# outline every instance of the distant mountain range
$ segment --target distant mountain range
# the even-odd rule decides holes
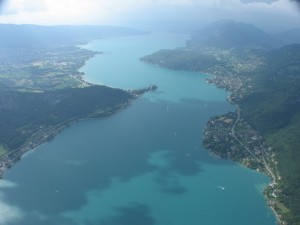
[[[143,34],[144,32],[135,29],[115,26],[94,26],[90,25],[74,26],[49,26],[27,25],[0,24],[0,48],[24,48],[54,46],[82,44],[95,39],[129,35]],[[229,20],[220,20],[222,21],[217,21],[194,33],[189,41],[187,41],[187,47],[198,47],[205,46],[209,47],[226,48],[275,48],[294,43],[300,43],[300,28],[297,28],[273,35],[269,34],[266,32],[251,24],[236,22]]]
[[[280,41],[282,45],[295,44],[295,43],[300,44],[300,28],[294,28],[278,34],[273,36]]]
[[[144,33],[134,29],[121,27],[109,26],[48,26],[24,25],[0,24],[0,47],[9,48],[15,48],[38,47],[51,46],[56,45],[56,46],[69,44],[68,45],[80,44],[96,39],[108,37],[112,37],[130,35],[139,34]]]
[[[273,35],[269,34],[266,32],[251,24],[244,23],[240,22],[236,22],[229,20],[223,20],[212,23],[203,29],[198,31],[192,35],[190,40],[186,42],[188,47],[198,47],[205,46],[209,47],[226,48],[276,48],[288,44],[296,43],[300,43],[300,29],[296,29],[287,31],[279,34]]]

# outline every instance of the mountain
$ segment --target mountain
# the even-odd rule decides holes
[[[187,43],[187,47],[195,47],[204,46],[222,48],[270,48],[275,47],[276,43],[275,39],[270,35],[266,33],[257,27],[253,25],[245,23],[225,20],[221,20],[213,23],[201,30],[192,35],[191,39]]]
[[[263,135],[269,146],[271,146],[278,162],[277,166],[281,179],[279,185],[281,190],[280,195],[277,199],[289,209],[282,207],[279,210],[287,224],[300,224],[300,151],[300,56],[300,44],[293,44],[268,52],[265,56],[265,65],[261,68],[248,74],[252,77],[253,85],[252,91],[246,94],[240,103],[241,115],[249,124]]]
[[[47,26],[25,25],[0,24],[0,47],[5,48],[21,48],[40,47],[44,47],[56,45],[56,46],[69,44],[67,45],[81,44],[94,39],[98,39],[108,37],[123,36],[127,35],[142,34],[143,32],[134,29],[121,27],[109,26]]]
[[[274,35],[282,45],[295,44],[295,43],[300,44],[300,28],[294,28],[278,34]]]
[[[172,50],[164,49],[156,52],[150,55],[145,56],[139,59],[148,63],[158,65],[170,69],[176,70],[199,71],[203,71],[210,67],[211,67],[217,64],[217,59],[213,56],[199,52],[186,49],[176,49]]]

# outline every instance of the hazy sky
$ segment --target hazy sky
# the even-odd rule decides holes
[[[265,29],[271,30],[298,26],[300,28],[300,11],[296,4],[291,1],[285,0],[4,0],[0,12],[0,23],[15,23],[20,24],[24,23],[52,25],[57,24],[91,24],[108,25],[147,26],[152,27],[166,24],[169,26],[180,26],[182,27],[194,25],[200,26],[219,19],[233,19],[239,21],[254,23]]]

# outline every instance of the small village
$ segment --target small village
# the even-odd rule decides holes
[[[233,112],[230,112],[224,115],[211,118],[208,123],[204,131],[204,140],[203,142],[205,147],[217,155],[223,158],[230,159],[237,161],[248,167],[261,171],[263,170],[263,164],[257,160],[263,153],[261,142],[261,138],[256,131],[249,126],[246,122],[242,120],[237,123],[236,128],[236,137],[239,141],[236,140],[233,134],[232,129],[237,119],[237,114]],[[245,148],[250,149],[250,151],[246,151]]]
[[[247,167],[266,174],[272,179],[271,182],[264,192],[264,193],[269,205],[276,216],[277,220],[284,225],[285,223],[282,219],[282,214],[277,212],[283,212],[288,210],[280,201],[278,197],[282,193],[280,186],[281,177],[276,168],[277,163],[275,154],[272,150],[272,148],[265,143],[261,135],[242,118],[240,116],[240,110],[239,103],[247,92],[251,91],[251,80],[238,76],[234,76],[231,74],[226,76],[218,74],[220,75],[212,75],[212,77],[208,79],[208,82],[231,92],[227,100],[238,107],[237,108],[236,112],[229,112],[220,116],[212,117],[208,122],[204,130],[204,135],[203,146],[217,156],[226,159],[230,159],[240,163]]]
[[[0,66],[0,80],[2,90],[8,89],[12,88],[19,91],[39,92],[57,89],[83,87],[92,85],[82,79],[83,73],[78,70],[84,65],[86,61],[100,52],[95,52],[76,47],[64,47],[66,48],[42,49],[34,49],[29,52],[25,48],[21,51],[8,51],[5,49],[0,49],[0,59],[2,63]]]

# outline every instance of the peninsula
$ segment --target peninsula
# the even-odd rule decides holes
[[[300,127],[299,112],[300,84],[299,80],[300,68],[300,45],[294,44],[281,47],[272,45],[274,41],[271,37],[251,25],[253,34],[243,37],[235,37],[238,43],[226,38],[225,33],[230,31],[230,37],[234,36],[232,30],[236,29],[236,34],[241,29],[246,29],[249,25],[240,23],[228,22],[215,27],[216,31],[210,28],[211,36],[200,31],[192,36],[186,47],[173,50],[162,50],[150,55],[141,58],[142,61],[171,69],[197,71],[211,75],[206,81],[231,92],[227,100],[236,106],[236,111],[227,113],[210,119],[204,131],[204,138],[203,143],[204,147],[220,157],[234,160],[248,167],[265,173],[273,179],[264,192],[269,204],[274,211],[280,224],[300,224],[300,194],[298,189],[300,176],[299,145],[299,133]],[[215,38],[214,33],[220,34]],[[269,37],[269,43],[265,42]]]
[[[67,26],[62,32],[61,27],[20,26],[8,25],[0,25],[0,31],[4,28],[7,32],[5,37],[1,36],[0,55],[1,64],[0,69],[0,158],[0,178],[4,175],[5,171],[16,163],[24,153],[51,139],[65,128],[73,123],[86,118],[107,117],[130,105],[131,101],[148,91],[156,90],[156,85],[151,85],[147,88],[136,90],[124,90],[88,83],[83,78],[83,73],[79,71],[88,59],[102,53],[84,49],[76,46],[90,40],[102,37],[106,35],[120,36],[142,33],[132,29],[112,27],[81,27]],[[58,36],[56,41],[48,40],[46,34],[56,35],[58,31],[64,36],[60,38]],[[24,41],[8,40],[9,37],[17,34],[24,36]],[[37,40],[30,35],[32,30],[38,31],[43,38]],[[83,34],[78,31],[88,29],[89,33]]]

